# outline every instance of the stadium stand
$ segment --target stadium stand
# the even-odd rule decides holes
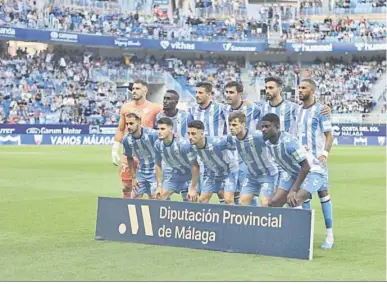
[[[367,42],[380,41],[382,42],[386,40],[386,30],[385,23],[381,21],[377,21],[367,20],[363,18],[359,20],[353,20],[348,16],[345,18],[339,18],[333,19],[329,17],[326,17],[323,22],[312,22],[308,19],[304,19],[302,18],[292,23],[283,23],[283,40],[289,42],[293,41],[298,42],[314,42],[318,41],[331,42]]]
[[[249,59],[246,69],[246,58],[220,56],[202,57],[172,55],[164,56],[131,56],[130,62],[125,62],[124,56],[107,57],[77,49],[71,51],[57,47],[51,51],[43,51],[32,56],[20,49],[15,56],[2,56],[0,67],[0,117],[2,122],[17,123],[86,123],[107,124],[116,123],[119,107],[126,98],[125,94],[117,92],[117,83],[143,77],[154,84],[164,84],[168,75],[188,94],[194,94],[194,85],[200,81],[210,81],[215,85],[214,97],[216,101],[223,102],[222,86],[230,80],[242,81],[246,85],[263,85],[264,76],[280,75],[285,83],[284,92],[291,94],[290,99],[294,99],[296,85],[300,78],[310,77],[318,83],[320,99],[330,104],[334,113],[370,113],[375,106],[375,99],[369,94],[386,69],[385,58],[353,60],[350,64],[338,59],[325,59],[321,62],[307,63],[293,62],[277,64],[263,59]],[[382,42],[386,40],[386,26],[377,15],[385,9],[386,1],[332,1],[333,12],[341,8],[352,13],[344,17],[330,13],[297,18],[297,8],[288,4],[274,5],[256,5],[250,14],[244,2],[227,0],[209,1],[195,0],[194,12],[178,8],[169,17],[165,6],[153,5],[150,13],[145,12],[146,2],[141,0],[133,1],[133,10],[129,10],[112,1],[64,0],[61,6],[58,1],[47,1],[48,5],[38,7],[37,2],[28,0],[11,0],[0,3],[0,26],[36,29],[122,37],[178,40],[244,42],[266,39],[274,33],[282,34],[282,47],[287,43],[341,43],[358,42],[363,43]],[[321,13],[327,6],[325,2],[317,0],[301,0],[299,4],[299,14],[311,14],[319,8]]]

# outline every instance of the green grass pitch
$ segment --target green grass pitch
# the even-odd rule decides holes
[[[0,149],[0,280],[44,280],[48,281],[63,280],[91,280],[95,281],[134,280],[198,280],[250,280],[254,281],[265,280],[386,280],[386,274],[386,167],[385,148],[369,147],[335,147],[332,151],[329,160],[332,199],[334,211],[335,248],[329,251],[319,249],[324,237],[324,226],[319,202],[316,198],[313,202],[316,213],[314,259],[310,261],[261,256],[125,243],[94,241],[96,216],[97,196],[120,196],[120,184],[116,168],[110,163],[110,147],[90,146],[75,147],[43,146],[17,147],[5,146]]]

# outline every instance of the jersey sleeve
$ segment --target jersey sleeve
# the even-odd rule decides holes
[[[152,144],[152,145],[156,145],[155,144],[158,139],[158,131],[154,129],[151,129],[149,132],[149,136],[151,140]]]
[[[260,146],[261,144],[263,148],[264,146],[265,148],[266,144],[263,138],[263,134],[262,131],[258,130],[256,131],[255,131],[253,135],[254,139],[254,142],[259,144]]]
[[[299,126],[298,125],[298,116],[300,109],[302,106],[295,103],[291,103],[290,108],[290,112],[291,121],[289,129],[289,131],[287,131],[293,135],[298,135]]]
[[[294,139],[289,142],[288,142],[286,146],[288,154],[290,154],[297,163],[301,163],[302,161],[306,160],[307,156],[306,156],[307,154],[305,148],[295,139]]]
[[[226,149],[230,150],[234,150],[236,149],[235,144],[231,135],[226,135],[228,136],[218,137],[213,140],[214,146],[220,149],[221,150],[226,150]]]
[[[330,132],[332,131],[332,125],[331,121],[330,116],[325,116],[321,114],[319,114],[319,116],[320,128],[321,128],[323,133]]]
[[[219,135],[225,135],[227,134],[228,124],[227,116],[227,112],[225,108],[225,105],[221,104],[220,108],[219,109],[220,113],[219,114],[219,123],[221,124],[221,121],[223,121],[223,125],[220,125],[218,126],[223,127],[223,132],[221,131],[219,131]]]
[[[190,143],[185,139],[181,138],[181,140],[179,140],[179,144],[180,152],[184,154],[189,154],[187,153],[193,152],[193,149]]]
[[[261,116],[261,109],[255,104],[251,104],[253,109],[252,112],[253,110],[253,119],[258,122]]]
[[[158,123],[157,123],[160,118],[160,114],[157,114],[155,118],[153,128],[157,130],[158,128]]]
[[[160,140],[157,140],[155,144],[154,150],[155,156],[155,161],[157,165],[161,165],[162,157],[161,158],[160,144]]]
[[[129,143],[128,138],[126,135],[123,140],[124,155],[129,158],[132,158],[133,156],[133,151],[132,147]]]
[[[189,112],[187,112],[187,120],[186,118],[187,128],[188,128],[189,123],[191,123],[194,119],[191,113]]]

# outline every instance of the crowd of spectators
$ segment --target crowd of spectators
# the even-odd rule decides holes
[[[184,13],[177,8],[172,17],[167,16],[166,10],[154,4],[153,14],[145,14],[140,11],[127,12],[119,11],[114,13],[81,7],[67,7],[51,5],[38,12],[35,1],[23,0],[11,0],[0,4],[0,25],[7,25],[17,27],[24,27],[40,29],[51,29],[70,32],[89,33],[100,35],[112,35],[122,37],[153,38],[160,39],[205,40],[245,40],[261,37],[263,33],[255,20],[246,20],[246,17],[230,17],[219,19],[218,15],[202,16],[191,13]],[[246,9],[240,5],[236,5],[229,1],[224,3],[232,4],[232,14],[237,14],[238,9]],[[228,5],[219,4],[216,9],[228,12]]]
[[[16,56],[0,58],[0,121],[8,123],[70,123],[111,124],[117,122],[119,106],[127,100],[127,94],[118,90],[117,85],[108,80],[94,80],[93,71],[98,71],[108,79],[117,71],[127,74],[123,79],[143,78],[147,76],[153,80],[157,80],[156,74],[162,74],[168,72],[185,88],[193,93],[195,84],[202,80],[212,82],[215,88],[214,97],[216,101],[223,102],[223,86],[229,81],[234,80],[241,81],[243,62],[228,58],[201,58],[185,60],[171,56],[159,58],[149,55],[144,58],[132,57],[129,62],[122,58],[102,58],[87,52],[56,50],[54,52],[44,51],[29,55],[23,50],[18,49]],[[356,60],[351,63],[346,63],[330,60],[300,67],[296,64],[289,63],[275,64],[264,62],[258,62],[252,65],[249,72],[253,82],[257,81],[262,82],[265,77],[273,75],[280,76],[284,81],[284,92],[293,92],[299,78],[312,78],[318,85],[317,93],[320,100],[331,105],[333,113],[369,112],[374,105],[370,92],[374,84],[386,70],[386,62],[378,59],[374,61]]]
[[[323,22],[311,22],[310,19],[296,16],[295,8],[288,5],[261,5],[256,10],[253,17],[248,16],[244,1],[218,0],[197,0],[196,5],[196,13],[176,9],[170,17],[165,8],[153,5],[153,12],[149,14],[139,11],[124,11],[120,10],[115,12],[89,8],[82,6],[57,6],[52,4],[43,8],[38,8],[36,0],[10,0],[5,2],[0,1],[0,25],[56,30],[101,35],[111,35],[122,37],[210,41],[214,40],[235,41],[258,40],[267,37],[268,30],[272,27],[274,31],[279,31],[280,25],[284,41],[321,41],[334,42],[371,41],[386,41],[386,28],[385,23],[366,19],[353,20],[348,17],[330,19],[328,16]],[[321,6],[321,0],[304,0],[300,2],[300,8]],[[385,0],[374,0],[371,5],[385,5]]]
[[[358,20],[353,20],[348,16],[346,17],[333,19],[329,17],[325,18],[322,23],[311,22],[308,18],[301,18],[289,24],[283,24],[283,41],[308,42],[324,41],[327,42],[352,42],[356,41],[371,42],[377,41],[382,42],[386,40],[386,35],[387,33],[385,23],[376,21],[368,20],[362,17]]]

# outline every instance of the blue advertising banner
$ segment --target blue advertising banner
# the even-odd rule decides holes
[[[241,206],[231,206],[223,205],[151,200],[141,200],[99,197],[95,238],[99,240],[122,241],[149,244],[241,253],[245,253],[312,260],[313,256],[314,211],[288,208],[272,208]]]
[[[116,125],[101,125],[103,126],[95,125],[81,125],[73,124],[69,125],[57,124],[0,124],[0,134],[115,134]]]
[[[71,124],[73,125],[53,124],[0,124],[0,134],[114,134],[117,125],[81,125]],[[386,136],[386,124],[333,124],[333,132],[334,136]]]
[[[169,40],[162,40],[138,38],[126,38],[110,36],[98,35],[80,34],[67,32],[51,31],[5,27],[4,26],[0,28],[0,38],[4,38],[9,39],[25,41],[34,41],[56,43],[68,43],[93,46],[115,47],[130,48],[137,48],[163,50],[201,51],[239,52],[259,52],[264,51],[267,46],[266,40],[250,42],[217,42],[191,41]]]
[[[31,134],[22,134],[18,135],[12,134],[0,134],[0,145],[112,145],[114,137],[114,134],[108,134],[100,135],[102,134],[79,135],[67,135]],[[356,146],[356,145],[379,146],[386,146],[386,136],[341,136],[337,137],[334,137],[334,145]]]
[[[353,136],[341,136],[339,137],[335,137],[333,143],[333,145],[354,146],[381,146],[385,147],[386,145],[386,136],[377,136],[379,137],[373,136],[361,136],[357,137]]]
[[[94,135],[96,134],[88,135],[50,135],[36,134],[32,135],[28,134],[14,135],[0,135],[0,145],[76,145],[113,145],[114,135]]]
[[[367,124],[341,124],[343,125],[337,124],[333,124],[332,126],[334,136],[386,136],[386,125],[384,124],[377,125],[377,124],[373,125]]]
[[[93,46],[132,48],[139,48],[161,50],[201,51],[224,52],[263,52],[268,46],[266,40],[246,42],[221,42],[215,41],[211,42],[197,41],[163,40],[139,38],[127,38],[101,35],[81,34],[65,32],[40,30],[2,26],[0,28],[0,38],[27,41],[34,41],[56,43],[66,43]],[[382,42],[378,43],[318,43],[286,43],[286,52],[351,52],[374,51],[381,51],[387,49],[387,44]]]
[[[306,53],[315,52],[351,52],[374,51],[382,51],[387,49],[387,45],[385,42],[375,43],[318,43],[286,43],[286,52],[297,52],[295,53],[303,52],[308,52]]]

